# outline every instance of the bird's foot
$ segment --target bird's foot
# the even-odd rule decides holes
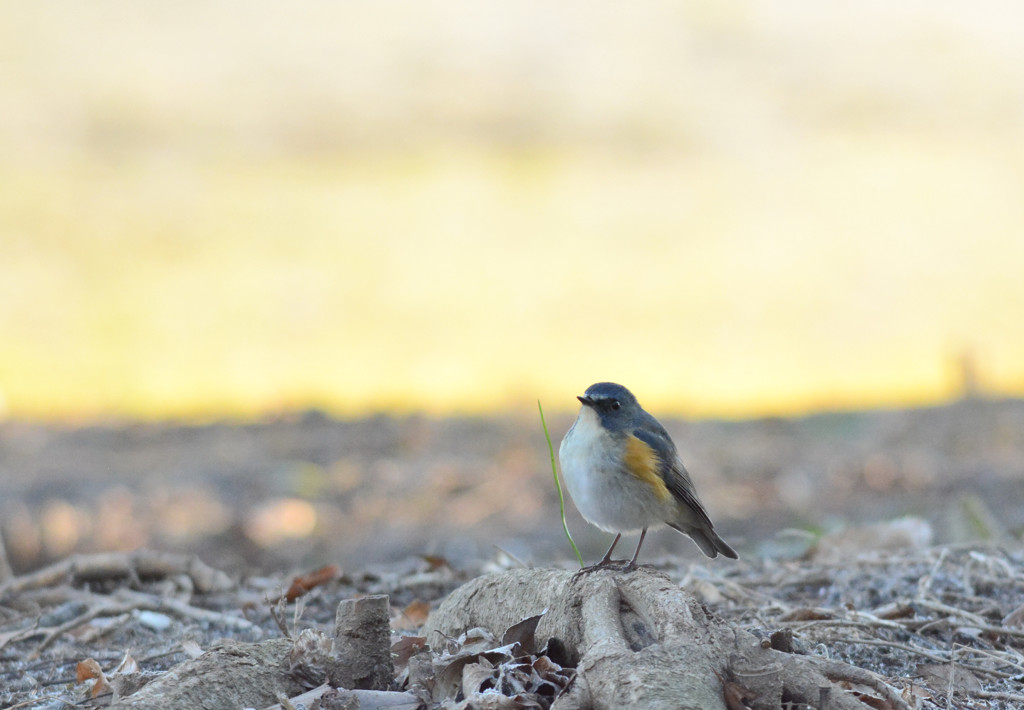
[[[578,574],[585,574],[604,569],[622,571],[630,571],[636,567],[635,563],[630,567],[630,561],[626,560],[614,560],[606,558],[598,562],[580,569]]]

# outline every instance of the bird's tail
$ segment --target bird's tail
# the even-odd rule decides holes
[[[729,544],[724,541],[711,527],[693,527],[686,529],[681,526],[669,523],[674,528],[681,532],[690,536],[706,556],[713,559],[720,553],[726,557],[733,559],[738,559],[738,555]]]

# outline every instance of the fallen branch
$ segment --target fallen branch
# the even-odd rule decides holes
[[[860,639],[849,637],[834,637],[829,639],[830,643],[859,644],[892,648],[925,658],[935,663],[944,664],[952,663],[951,659],[936,655],[919,648],[900,643],[874,639]],[[1007,679],[1015,677],[1015,675],[972,664],[967,664],[959,660],[955,662],[958,666],[976,673],[988,674],[1001,679]]]
[[[35,651],[36,656],[64,634],[82,626],[97,618],[117,616],[135,611],[150,611],[170,613],[182,618],[200,621],[235,630],[248,630],[254,628],[254,624],[243,618],[218,612],[197,608],[182,600],[149,594],[121,588],[111,596],[106,596],[67,589],[69,600],[81,601],[86,608],[84,612],[57,626],[48,628],[36,627],[32,635],[46,635]]]
[[[424,705],[419,698],[409,692],[369,690],[353,690],[337,689],[326,683],[298,696],[287,698],[288,706],[278,703],[262,710],[287,710],[291,708],[310,707],[314,701],[320,701],[319,707],[353,707],[359,710],[416,710]]]
[[[164,578],[185,575],[190,579],[195,591],[206,593],[231,590],[235,586],[233,581],[223,572],[207,565],[195,556],[147,550],[139,550],[132,552],[121,552],[75,555],[31,573],[8,579],[0,584],[0,603],[26,591],[64,584],[77,585],[87,581],[96,582],[129,578]]]

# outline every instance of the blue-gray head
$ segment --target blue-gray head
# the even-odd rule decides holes
[[[577,397],[583,405],[592,409],[598,416],[605,427],[614,430],[627,426],[637,415],[641,410],[636,398],[628,389],[621,385],[609,382],[601,382],[590,386],[583,396]]]

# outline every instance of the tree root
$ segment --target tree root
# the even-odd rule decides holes
[[[343,601],[338,605],[334,639],[307,628],[294,639],[282,638],[256,643],[221,642],[197,658],[179,664],[111,707],[120,710],[130,708],[160,708],[164,710],[190,710],[208,707],[267,707],[283,698],[295,696],[326,682],[347,689],[386,690],[391,686],[394,670],[390,654],[389,606],[387,596],[378,595]],[[397,698],[400,704],[409,699]]]
[[[633,707],[729,710],[724,690],[743,695],[754,710],[777,710],[785,701],[806,703],[817,708],[822,697],[828,697],[828,710],[862,710],[866,707],[846,685],[856,685],[896,710],[909,710],[899,693],[868,671],[826,659],[784,653],[765,646],[754,635],[723,622],[666,577],[643,567],[629,573],[609,569],[582,574],[556,570],[514,570],[478,578],[455,590],[431,616],[422,634],[435,646],[471,627],[482,626],[498,633],[526,617],[543,614],[535,632],[538,643],[557,638],[564,649],[562,662],[577,666],[577,680],[555,704],[556,709]]]

